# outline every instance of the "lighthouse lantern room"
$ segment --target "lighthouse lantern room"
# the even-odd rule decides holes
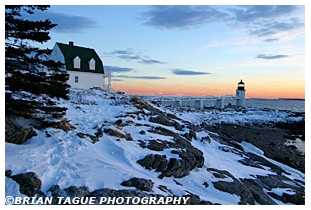
[[[241,78],[241,80],[238,84],[238,90],[245,90],[245,84],[242,80]]]

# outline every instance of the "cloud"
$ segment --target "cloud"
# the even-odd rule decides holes
[[[139,62],[143,64],[165,64],[162,62],[157,60],[151,59],[141,59]]]
[[[132,68],[128,68],[113,66],[104,66],[105,70],[107,70],[113,72],[120,73],[133,71],[133,70]]]
[[[166,29],[170,30],[177,29],[188,29],[201,26],[205,24],[213,23],[217,22],[226,24],[230,26],[244,28],[249,35],[264,36],[275,34],[280,32],[287,31],[302,27],[304,26],[304,20],[298,18],[304,14],[304,6],[284,5],[267,5],[245,6],[200,6],[180,5],[178,6],[152,6],[146,11],[141,14],[140,19],[144,25],[150,26],[161,29]]]
[[[203,75],[210,74],[212,73],[205,72],[201,72],[189,70],[178,69],[174,69],[172,70],[173,74],[178,75]]]
[[[256,58],[271,60],[274,59],[279,59],[283,58],[288,57],[288,55],[284,55],[280,54],[278,55],[267,54],[269,55],[265,54],[260,54],[255,57]]]
[[[25,19],[33,21],[44,20],[48,19],[53,23],[58,25],[56,26],[52,29],[51,30],[57,33],[75,33],[82,32],[85,30],[92,28],[96,28],[97,26],[97,21],[94,20],[88,17],[76,15],[70,15],[63,13],[59,13],[48,11],[41,11],[37,10],[33,14],[29,14],[25,12],[21,12],[22,18]]]
[[[40,13],[36,14],[37,18],[43,19],[47,19],[51,20],[52,23],[56,23],[58,25],[52,29],[54,32],[61,33],[76,33],[81,32],[88,29],[97,27],[97,22],[94,20],[90,18],[82,16],[74,15],[70,15],[62,13],[57,13],[46,11],[43,12],[45,13]]]
[[[219,11],[210,6],[179,6],[151,6],[149,10],[141,14],[140,19],[146,21],[142,24],[155,27],[163,29],[188,29],[195,26],[199,26],[204,24],[226,18],[228,15],[225,13]]]
[[[122,75],[118,75],[120,76],[115,76],[113,77],[123,78],[138,79],[142,79],[153,80],[166,79],[166,77],[156,76],[134,76]]]
[[[271,5],[257,5],[255,6],[242,6],[234,8],[229,9],[230,13],[231,11],[234,16],[234,19],[241,22],[252,22],[257,21],[260,19],[267,19],[279,17],[286,15],[287,16],[295,11],[296,11],[297,7],[292,5],[279,5],[275,6]]]
[[[292,30],[300,27],[304,26],[304,23],[301,23],[298,19],[294,18],[286,21],[271,21],[273,22],[268,21],[264,24],[263,24],[258,25],[254,24],[253,27],[249,27],[253,29],[248,30],[251,35],[264,36],[275,34],[279,33],[280,32]]]
[[[115,57],[125,60],[136,60],[140,59],[140,56],[136,54],[134,54],[133,50],[130,48],[129,48],[125,50],[115,50],[107,53],[103,53],[106,55]]]
[[[263,42],[274,42],[279,41],[279,38],[270,38],[263,40]]]
[[[137,53],[133,52],[134,51],[130,48],[129,48],[125,50],[115,50],[111,52],[107,53],[105,53],[106,55],[111,56],[117,57],[117,58],[129,61],[131,61],[133,60],[143,64],[163,64],[165,63],[158,60],[153,59],[149,59],[149,57],[145,55],[143,55],[143,56]]]
[[[291,5],[279,5],[275,6],[271,5],[257,5],[255,6],[241,6],[228,9],[228,11],[231,15],[231,20],[233,23],[240,24],[245,28],[250,35],[255,35],[260,37],[279,33],[280,32],[289,31],[298,28],[303,27],[304,25],[303,21],[298,18],[302,14],[304,13],[304,7]]]

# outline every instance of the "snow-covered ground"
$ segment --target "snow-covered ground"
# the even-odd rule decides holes
[[[120,189],[136,189],[132,187],[122,187],[120,183],[134,177],[150,179],[155,183],[152,193],[166,195],[170,193],[161,191],[158,186],[163,185],[170,189],[172,194],[179,196],[185,195],[187,191],[199,195],[202,200],[223,204],[237,204],[240,200],[239,196],[215,189],[212,182],[219,180],[206,168],[214,168],[229,171],[235,178],[247,178],[252,179],[258,175],[264,176],[275,173],[267,168],[263,169],[244,165],[239,162],[241,155],[230,152],[225,152],[218,148],[230,146],[223,145],[211,137],[211,142],[199,141],[204,137],[211,135],[208,131],[197,132],[197,140],[193,140],[191,144],[203,152],[205,160],[203,167],[194,169],[189,175],[178,179],[172,177],[158,178],[160,173],[151,170],[147,170],[136,162],[152,152],[146,148],[140,148],[138,140],[146,141],[157,139],[172,141],[171,137],[149,132],[150,126],[159,126],[149,122],[149,117],[136,108],[129,101],[131,96],[104,92],[97,90],[81,90],[73,89],[71,93],[71,100],[62,102],[68,109],[65,117],[76,128],[67,132],[60,129],[48,128],[41,130],[36,130],[37,135],[21,145],[5,143],[5,170],[12,170],[12,175],[31,171],[36,173],[42,181],[41,190],[46,193],[51,186],[57,184],[62,189],[72,186],[88,186],[90,191],[103,188]],[[199,124],[208,118],[210,123],[228,122],[233,123],[242,123],[265,122],[272,120],[287,120],[291,119],[285,112],[271,111],[264,112],[257,110],[250,110],[245,114],[231,110],[225,112],[215,111],[173,113],[178,117],[195,124]],[[94,135],[100,127],[117,129],[120,133],[132,135],[133,141],[128,141],[122,138],[105,134],[95,144],[87,135],[83,138],[79,137],[79,133]],[[5,184],[5,196],[21,196],[17,183],[6,177]],[[304,174],[277,162],[283,169],[291,172],[290,178],[304,181]],[[170,148],[163,151],[152,151],[153,154],[165,155],[169,158],[179,158],[177,154],[172,154]],[[263,155],[259,149],[246,143],[241,145],[248,151],[258,154]],[[285,187],[271,190],[277,194],[288,191]],[[124,126],[116,126],[115,121],[122,119]],[[169,113],[175,112],[164,107],[158,107],[163,111]],[[171,131],[183,133],[169,126]],[[203,186],[204,181],[208,184],[208,188]],[[177,185],[174,180],[178,180],[181,185]],[[141,131],[147,133],[142,136]],[[147,114],[149,110],[143,110]],[[230,181],[229,177],[224,181]]]
[[[239,124],[255,124],[253,123],[265,124],[281,122],[299,121],[304,117],[293,116],[293,112],[289,112],[270,109],[256,108],[248,108],[241,110],[237,110],[230,108],[223,110],[219,110],[215,109],[206,111],[183,111],[179,113],[176,113],[176,115],[195,124],[200,124],[204,122],[210,125],[222,123]]]

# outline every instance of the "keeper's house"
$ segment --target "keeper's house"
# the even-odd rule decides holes
[[[56,61],[59,61],[64,64],[65,64],[65,68],[70,76],[68,82],[71,87],[76,88],[88,89],[91,88],[100,88],[106,90],[111,90],[110,78],[108,78],[108,85],[105,84],[105,78],[109,77],[111,75],[105,74],[103,63],[94,49],[87,48],[73,45],[75,44],[70,41],[69,44],[57,43],[55,44],[49,59]]]

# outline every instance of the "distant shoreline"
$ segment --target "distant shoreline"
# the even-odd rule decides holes
[[[246,98],[246,100],[254,99],[259,100],[299,100],[303,101],[306,99],[300,98]]]
[[[285,100],[304,100],[306,99],[296,98],[280,98],[278,99]]]

